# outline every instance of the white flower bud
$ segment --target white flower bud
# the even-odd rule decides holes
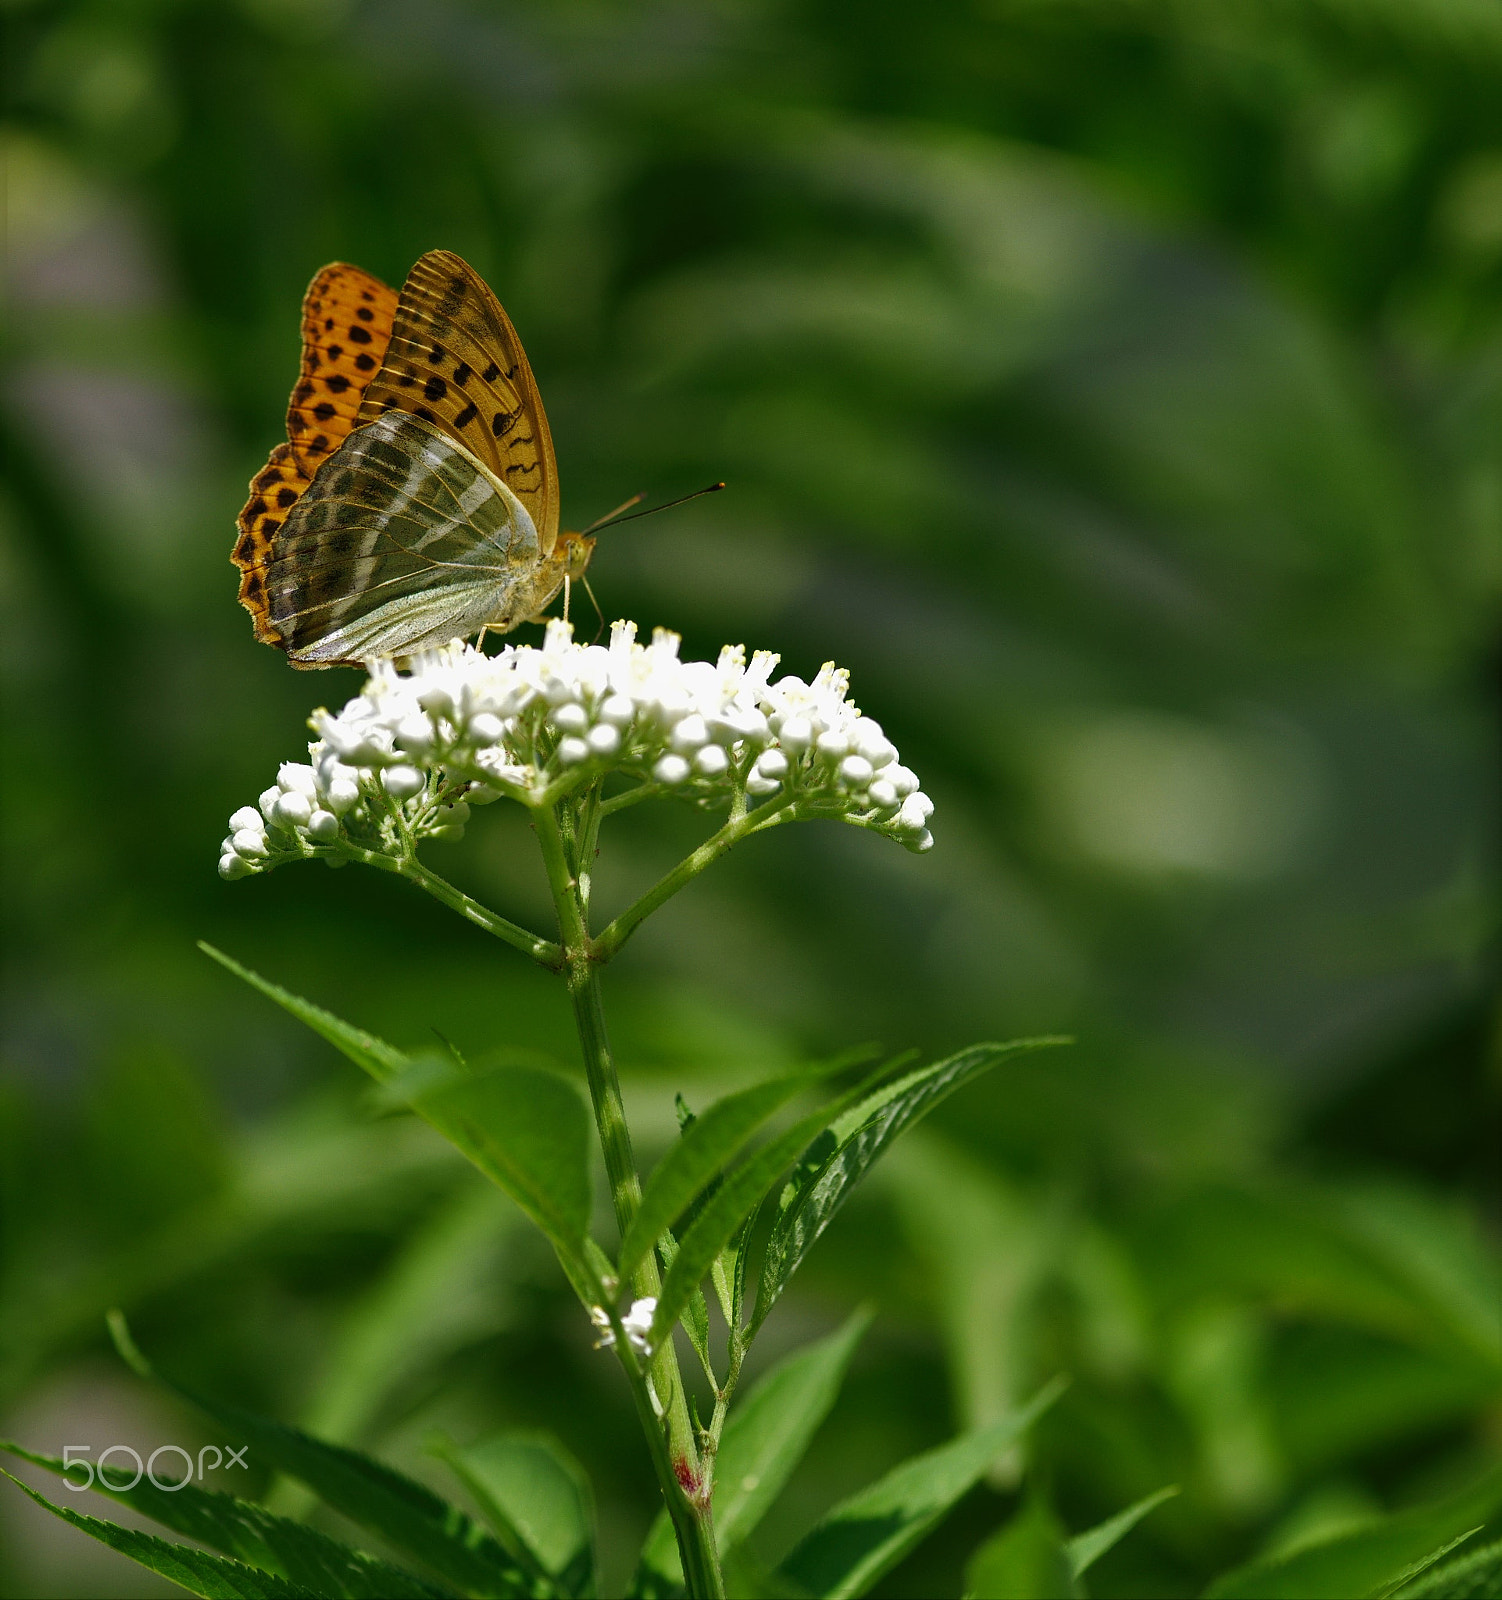
[[[287,762],[281,764],[278,774],[278,785],[284,792],[291,793],[296,792],[312,797],[317,793],[316,777],[311,766],[305,764]]]
[[[670,786],[675,786],[682,783],[689,777],[691,769],[688,761],[677,755],[669,754],[660,758],[653,767],[653,776],[658,783]]]
[[[231,881],[252,874],[255,869],[251,861],[231,851],[220,858],[218,869],[219,875],[223,878]]]
[[[256,807],[245,806],[236,810],[229,819],[229,827],[231,834],[241,829],[260,830],[265,826],[262,814]],[[281,793],[277,790],[278,798]]]
[[[490,745],[498,743],[504,735],[504,725],[500,718],[486,712],[481,712],[468,719],[466,731],[467,737],[471,743],[479,745]]]
[[[310,838],[322,843],[330,842],[339,836],[340,826],[338,816],[327,810],[320,809],[313,811],[306,826],[306,830]]]
[[[382,772],[382,783],[387,793],[397,800],[409,799],[422,791],[425,781],[423,775],[417,768],[406,765],[395,765]]]
[[[880,769],[895,760],[897,752],[895,748],[885,737],[879,725],[873,719],[861,717],[852,731],[851,746],[853,752],[870,762],[874,769]]]
[[[433,715],[453,719],[456,708],[452,693],[442,682],[425,684],[417,693],[417,704],[425,711]]]
[[[325,805],[337,815],[343,815],[356,805],[360,797],[360,790],[357,783],[345,777],[339,777],[331,781],[324,796]]]
[[[633,719],[636,709],[632,700],[626,695],[617,693],[609,695],[600,706],[598,716],[601,721],[624,729]]]
[[[811,723],[806,717],[795,715],[783,717],[778,733],[778,742],[783,749],[794,755],[801,754],[809,748],[813,741],[813,731]]]
[[[867,798],[873,806],[881,810],[893,809],[898,803],[898,796],[892,784],[883,778],[877,778],[868,785],[866,792]]]
[[[449,823],[431,827],[427,832],[427,837],[440,842],[455,842],[462,838],[464,833],[463,824]]]
[[[762,752],[755,764],[755,773],[765,779],[773,780],[774,786],[787,774],[789,766],[788,758],[781,749],[771,748]]]
[[[275,821],[287,827],[301,827],[306,825],[311,817],[313,806],[307,795],[297,790],[290,790],[281,795],[274,808]]]
[[[585,738],[592,754],[598,758],[606,758],[616,753],[621,744],[621,734],[619,728],[607,723],[600,723],[590,729]]]
[[[435,739],[433,726],[427,718],[419,715],[409,715],[400,722],[394,736],[396,745],[407,753],[422,758],[432,749]]]
[[[589,717],[584,707],[576,701],[569,701],[560,705],[552,712],[550,720],[555,728],[566,734],[583,734],[589,725]]]
[[[502,791],[484,784],[473,784],[466,792],[467,801],[473,805],[490,804],[502,798]]]
[[[557,749],[557,760],[564,765],[577,765],[587,760],[590,755],[590,747],[584,739],[574,736],[567,736],[560,740]]]
[[[892,785],[899,799],[904,799],[909,795],[917,791],[919,787],[919,781],[916,774],[904,766],[893,763],[883,771],[883,779]]]
[[[870,762],[860,755],[849,755],[840,762],[839,775],[841,782],[852,788],[863,788],[874,777],[874,770]]]
[[[276,803],[281,797],[282,791],[279,787],[273,786],[262,791],[258,801],[259,808],[265,820],[269,822],[272,818]]]
[[[896,821],[898,826],[908,831],[917,832],[923,831],[934,809],[933,802],[919,790],[908,796],[903,802]]]
[[[703,776],[712,778],[722,776],[729,768],[729,757],[725,749],[716,744],[707,744],[698,751],[694,758],[694,767]]]
[[[845,732],[838,729],[828,729],[817,736],[816,747],[820,755],[833,759],[841,759],[849,752],[850,742]]]
[[[708,732],[703,717],[695,713],[685,716],[675,727],[670,738],[671,749],[681,754],[689,754],[707,742]]]
[[[901,841],[914,853],[924,853],[931,849],[934,842],[932,833],[926,829],[915,837]]]
[[[445,807],[439,814],[444,823],[462,826],[470,819],[470,807],[462,798]]]
[[[762,797],[775,793],[782,787],[779,779],[764,774],[757,770],[753,770],[748,777],[746,783],[747,792],[753,796]]]
[[[250,829],[243,829],[235,832],[230,841],[233,851],[238,855],[250,860],[257,860],[269,854],[265,833]]]

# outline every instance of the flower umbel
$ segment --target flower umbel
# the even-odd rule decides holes
[[[419,840],[459,838],[473,806],[506,797],[539,809],[613,774],[627,780],[613,807],[658,794],[680,794],[709,809],[776,811],[781,819],[826,817],[880,832],[919,852],[931,847],[931,803],[880,727],[848,700],[848,673],[829,662],[810,684],[793,675],[772,679],[778,656],[727,645],[716,663],[680,661],[678,636],[659,629],[644,647],[630,622],[614,625],[608,647],[576,644],[568,624],[553,621],[541,647],[509,646],[493,657],[459,642],[415,656],[404,673],[388,662],[373,663],[363,691],[337,714],[315,712],[308,763],[286,763],[255,806],[235,811],[221,851],[220,873],[234,879],[297,859],[406,859]]]

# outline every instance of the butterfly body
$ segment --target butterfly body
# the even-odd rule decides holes
[[[337,263],[316,276],[303,306],[303,368],[288,411],[288,437],[253,481],[233,556],[258,637],[285,650],[294,666],[312,668],[403,655],[487,628],[502,633],[540,614],[568,578],[582,575],[595,540],[559,530],[556,467],[541,398],[515,331],[487,286],[458,256],[435,250],[418,261],[399,296],[360,269]]]

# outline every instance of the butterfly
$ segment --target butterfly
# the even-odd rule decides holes
[[[415,264],[399,294],[358,267],[336,262],[317,273],[303,302],[301,371],[287,412],[287,435],[251,483],[231,558],[241,574],[239,594],[260,640],[284,650],[295,668],[318,668],[400,656],[486,630],[505,632],[541,614],[567,580],[582,576],[596,542],[590,535],[559,531],[557,476],[551,437],[536,382],[515,330],[490,288],[452,251],[430,251]]]

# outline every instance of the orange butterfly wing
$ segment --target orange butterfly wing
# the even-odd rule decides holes
[[[398,301],[397,292],[356,266],[336,262],[323,268],[312,281],[303,303],[301,371],[286,413],[288,441],[273,448],[267,463],[251,482],[249,497],[238,519],[239,535],[231,557],[241,574],[239,599],[251,614],[257,637],[266,644],[285,645],[269,618],[264,579],[275,535],[320,466],[356,426],[362,402],[386,355]]]
[[[516,331],[491,290],[473,269],[452,251],[434,250],[415,264],[403,287],[383,366],[364,394],[357,422],[362,425],[393,409],[412,413],[460,442],[517,495],[533,519],[544,559],[552,553],[558,537],[559,498],[553,445],[537,385]]]

